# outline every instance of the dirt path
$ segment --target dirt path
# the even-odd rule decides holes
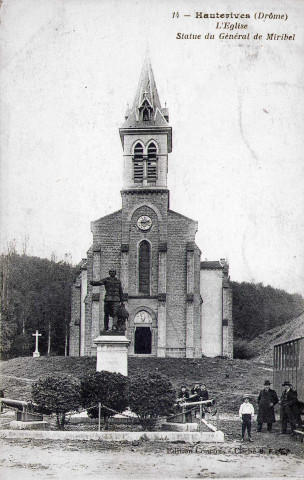
[[[66,478],[80,479],[137,478],[244,478],[303,478],[304,460],[292,455],[281,455],[277,452],[251,453],[248,449],[253,447],[248,444],[242,446],[238,443],[229,443],[218,445],[199,445],[195,447],[178,444],[165,445],[161,444],[121,445],[108,445],[101,442],[71,442],[67,443],[48,441],[22,440],[7,440],[2,442],[0,457],[0,476],[2,480],[20,479],[25,480],[29,479]]]
[[[35,380],[35,379],[26,378],[24,377],[20,377],[8,374],[2,374],[1,372],[1,378],[2,380],[8,378],[6,379],[21,381],[23,382],[32,384]]]

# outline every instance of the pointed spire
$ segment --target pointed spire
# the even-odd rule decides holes
[[[151,64],[148,45],[147,46],[146,51],[145,58],[139,81],[134,100],[131,109],[136,108],[140,108],[146,99],[150,105],[155,112],[157,107],[161,112],[161,106],[157,89]]]
[[[128,108],[125,115],[125,121],[122,127],[127,128],[134,128],[151,126],[168,126],[169,118],[167,107],[162,109],[157,89],[151,64],[148,45],[147,44],[144,62],[136,92],[131,108]]]

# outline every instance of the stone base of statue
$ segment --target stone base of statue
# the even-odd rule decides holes
[[[93,342],[97,345],[97,357],[96,372],[107,371],[115,373],[119,373],[127,377],[128,374],[128,348],[131,342],[125,337],[124,332],[116,331],[101,331],[99,336]]]

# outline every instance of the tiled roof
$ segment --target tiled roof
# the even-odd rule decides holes
[[[145,128],[153,126],[167,126],[168,128],[168,123],[162,114],[157,108],[156,113],[153,112],[150,120],[145,121],[141,120],[137,114],[137,108],[134,108],[131,112],[128,117],[123,124],[121,128]]]
[[[121,214],[122,210],[121,208],[120,210],[118,210],[109,214],[98,219],[91,222],[91,225],[94,224],[100,223],[105,220],[109,219],[111,217],[116,216],[120,214]]]

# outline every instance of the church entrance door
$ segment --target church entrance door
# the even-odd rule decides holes
[[[152,333],[150,327],[136,327],[135,334],[135,344],[134,353],[137,354],[151,354],[151,347]]]

